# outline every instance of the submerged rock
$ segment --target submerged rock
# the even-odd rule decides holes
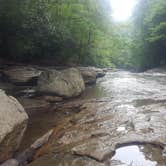
[[[14,97],[8,96],[1,90],[0,91],[0,162],[5,161],[3,160],[9,159],[18,148],[22,139],[25,129],[26,131],[28,117],[24,109],[21,105]]]
[[[54,130],[50,130],[50,131],[45,134],[45,135],[38,139],[28,148],[19,154],[16,155],[15,158],[10,159],[4,162],[1,166],[21,166],[26,164],[26,162],[27,164],[29,160],[32,160],[33,156],[34,155],[36,150],[46,143],[47,143],[48,140],[53,131]]]
[[[85,87],[85,85],[82,77],[80,73],[77,69],[73,68],[71,68],[64,70],[60,71],[52,70],[46,71],[41,74],[38,81],[38,91],[42,93],[55,94],[59,96],[67,97],[74,97],[79,95],[84,91]]]
[[[8,92],[9,91],[11,91],[16,87],[12,84],[7,82],[1,81],[0,82],[0,89],[1,89]]]
[[[2,164],[0,165],[3,166],[19,166],[19,162],[15,159],[10,159],[6,161]]]
[[[81,73],[83,77],[85,84],[95,84],[97,79],[97,75],[96,72],[88,70],[81,70]]]
[[[21,97],[18,99],[19,101],[23,106],[28,114],[30,114],[40,111],[44,110],[49,108],[50,104],[50,103],[45,100],[38,99],[32,98],[27,98]]]
[[[3,71],[3,72],[10,81],[17,84],[22,84],[31,83],[35,82],[37,78],[38,78],[41,73],[42,72],[34,68],[30,67],[25,67],[19,66],[17,67],[13,67]]]

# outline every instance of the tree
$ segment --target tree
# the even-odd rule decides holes
[[[41,59],[53,59],[58,64],[72,63],[88,65],[111,65],[109,58],[110,48],[103,49],[107,43],[109,48],[109,43],[112,42],[111,33],[111,22],[109,16],[110,11],[109,0],[71,0],[21,0],[23,1],[15,0],[1,0],[0,26],[2,27],[0,35],[1,35],[1,54],[11,58],[23,61],[33,61]]]

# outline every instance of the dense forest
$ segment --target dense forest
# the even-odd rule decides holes
[[[0,166],[121,166],[166,166],[166,0],[0,0]]]
[[[0,52],[1,58],[5,58],[10,60],[14,60],[31,63],[46,63],[60,65],[92,65],[102,67],[116,67],[139,70],[149,68],[166,63],[166,59],[165,55],[166,51],[166,0],[139,0],[136,6],[132,17],[129,21],[118,23],[111,19],[112,8],[111,10],[110,0],[20,0],[0,0]]]

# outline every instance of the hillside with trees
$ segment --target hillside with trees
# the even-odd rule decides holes
[[[29,63],[44,63],[58,65],[90,65],[102,67],[117,67],[131,69],[144,69],[153,67],[161,64],[165,64],[166,27],[166,4],[165,0],[139,0],[136,6],[132,18],[128,21],[124,23],[117,23],[112,20],[111,16],[112,8],[111,10],[110,0],[56,0],[0,0],[0,53],[3,58]]]

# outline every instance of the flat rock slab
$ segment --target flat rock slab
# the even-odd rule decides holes
[[[62,123],[57,126],[54,130],[53,134],[50,139],[48,144],[39,150],[36,156],[40,156],[48,150],[49,153],[54,153],[58,154],[63,153],[75,154],[76,156],[89,158],[100,163],[106,162],[110,157],[112,157],[116,149],[121,146],[127,144],[148,143],[153,144],[159,146],[163,148],[166,146],[166,116],[165,112],[166,108],[166,103],[161,102],[152,103],[147,105],[139,106],[134,103],[130,103],[122,104],[104,100],[92,100],[94,101],[75,102],[71,102],[64,104],[64,108],[61,109],[67,109],[71,108],[72,112],[72,106],[76,107],[77,104],[80,110],[80,111],[73,116],[69,118],[64,119]],[[38,164],[38,160],[34,163]],[[60,161],[57,165],[60,165]],[[50,166],[52,165],[46,164]]]
[[[39,76],[42,72],[32,67],[16,66],[18,67],[12,67],[8,69],[4,70],[3,71],[3,72],[10,81],[14,83],[26,83],[32,81],[32,79],[39,77]]]

